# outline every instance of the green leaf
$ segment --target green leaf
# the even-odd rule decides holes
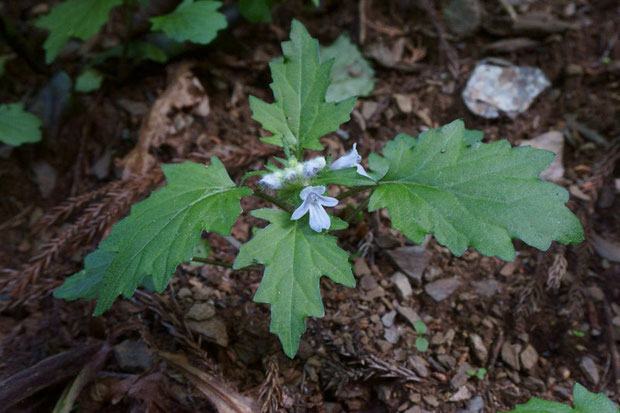
[[[82,93],[88,93],[99,89],[103,80],[103,77],[101,73],[95,69],[89,68],[82,73],[77,77],[75,86],[75,90]]]
[[[161,63],[167,62],[168,58],[167,54],[163,50],[153,43],[142,41],[133,41],[129,43],[127,56],[131,61],[138,62],[145,60],[149,60]],[[119,45],[106,50],[98,54],[94,62],[95,65],[100,64],[109,58],[120,58],[123,53],[123,45]]]
[[[511,238],[520,238],[529,245],[545,251],[554,239],[564,244],[582,242],[584,235],[579,221],[565,205],[569,197],[567,190],[538,178],[538,174],[553,160],[553,153],[528,147],[511,148],[506,140],[469,148],[465,142],[463,121],[458,120],[439,129],[426,132],[412,148],[401,139],[389,162],[389,169],[371,196],[369,210],[387,207],[394,226],[416,243],[421,243],[427,233],[433,234],[439,243],[449,248],[453,254],[459,256],[471,245],[483,254],[513,261],[515,253]]]
[[[91,300],[97,298],[100,294],[103,284],[103,278],[108,267],[116,254],[112,252],[99,248],[88,255],[85,259],[84,269],[77,273],[67,278],[62,286],[55,290],[53,294],[55,298],[71,301],[80,298]]]
[[[321,64],[319,60],[318,42],[310,36],[305,27],[298,20],[293,20],[289,41],[282,43],[284,57],[283,61],[272,61],[270,65],[273,81],[270,85],[276,101],[270,105],[253,96],[250,96],[250,105],[253,112],[252,118],[260,122],[263,128],[271,132],[273,136],[262,140],[273,144],[292,148],[297,156],[301,156],[302,148],[317,150],[324,149],[318,139],[326,134],[337,130],[340,125],[349,120],[356,99],[352,98],[336,103],[326,103],[325,96],[329,83],[329,76],[333,60]]]
[[[94,315],[100,315],[111,306],[118,295],[131,296],[144,275],[151,275],[158,292],[163,292],[177,265],[192,258],[194,247],[199,242],[202,230],[229,235],[233,225],[241,211],[239,199],[252,193],[249,188],[237,188],[229,177],[223,165],[216,157],[211,157],[211,165],[207,168],[203,165],[191,162],[162,166],[168,184],[162,189],[153,193],[149,198],[133,206],[130,216],[115,225],[110,235],[103,242],[100,247],[115,254],[104,275],[102,288]]]
[[[465,129],[464,132],[464,139],[467,145],[470,146],[474,145],[477,143],[481,142],[484,137],[484,133],[482,131],[478,130],[473,130]]]
[[[312,185],[319,185],[336,184],[349,187],[360,186],[372,186],[376,185],[376,181],[373,180],[357,173],[357,168],[355,167],[336,170],[328,170],[327,168],[319,173],[316,178],[312,181]]]
[[[41,140],[41,122],[38,117],[24,110],[23,104],[19,103],[5,104],[0,105],[0,141],[6,144],[14,146],[18,146],[25,143],[33,143]]]
[[[427,333],[427,327],[425,323],[421,320],[416,320],[414,323],[414,328],[417,333],[423,335]]]
[[[161,30],[170,37],[178,41],[189,41],[201,44],[209,44],[216,36],[218,31],[227,27],[227,21],[225,16],[216,10],[221,7],[221,2],[208,0],[185,0],[171,13],[161,16],[151,18],[152,26],[152,31]]]
[[[527,403],[515,406],[515,408],[507,413],[569,413],[574,412],[572,408],[564,404],[558,402],[550,401],[545,400],[537,398],[531,398]]]
[[[573,398],[575,407],[573,411],[576,413],[619,413],[620,411],[612,401],[607,396],[602,393],[598,393],[598,394],[590,392],[583,386],[575,381],[573,392]]]
[[[261,284],[253,301],[271,304],[271,332],[279,336],[285,352],[292,359],[297,351],[301,336],[306,329],[305,318],[309,316],[321,317],[324,313],[319,284],[320,276],[325,275],[334,281],[350,287],[356,285],[348,259],[348,253],[339,248],[335,237],[313,231],[304,220],[291,221],[289,212],[273,209],[263,209],[252,212],[253,216],[270,221],[270,225],[258,231],[252,239],[241,247],[233,268],[238,269],[251,265],[256,262],[266,265]]]
[[[51,63],[57,56],[70,38],[78,38],[82,40],[87,40],[98,32],[103,25],[107,22],[109,13],[112,8],[122,3],[122,0],[67,0],[53,7],[50,13],[38,19],[36,23],[37,27],[49,30],[50,33],[43,46],[46,51],[46,62]]]
[[[352,97],[368,96],[372,92],[376,80],[374,77],[374,71],[371,65],[362,55],[357,47],[349,38],[346,34],[342,34],[330,47],[320,47],[320,53],[321,61],[326,61],[330,59],[334,59],[334,63],[330,75],[330,84],[326,94],[326,101],[331,102],[340,101]]]
[[[421,352],[425,352],[428,350],[429,344],[428,340],[426,338],[422,337],[418,337],[416,340],[416,348]]]
[[[239,11],[248,21],[257,23],[262,22],[267,23],[271,21],[271,8],[273,4],[273,0],[239,0]]]

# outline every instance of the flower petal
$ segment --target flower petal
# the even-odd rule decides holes
[[[307,198],[310,193],[314,193],[318,195],[322,195],[325,191],[326,190],[325,186],[307,186],[301,191],[300,196],[301,199],[304,200]]]
[[[307,213],[309,209],[311,204],[311,200],[309,199],[305,199],[303,203],[294,211],[291,217],[291,220],[297,220],[299,219]]]
[[[358,156],[357,151],[354,149],[345,156],[341,157],[331,164],[329,169],[332,170],[346,169],[347,168],[354,167],[358,161]]]
[[[365,170],[360,164],[359,164],[356,165],[357,169],[357,173],[363,176],[367,177],[371,179],[373,179]]]
[[[274,189],[278,189],[282,187],[282,181],[276,174],[272,173],[271,174],[267,174],[262,177],[259,182],[263,187]]]
[[[337,205],[339,201],[335,198],[326,196],[318,195],[317,200],[321,205],[329,207],[333,207]]]
[[[320,232],[324,229],[329,229],[331,223],[329,217],[327,213],[321,205],[317,203],[312,203],[309,209],[310,217],[309,222],[312,229],[317,232]]]

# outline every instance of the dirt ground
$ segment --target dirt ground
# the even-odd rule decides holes
[[[44,141],[10,150],[0,147],[0,336],[0,388],[22,390],[1,400],[23,400],[6,411],[48,412],[81,374],[75,412],[257,411],[324,412],[504,412],[534,396],[570,404],[573,382],[620,401],[620,263],[620,186],[619,173],[620,43],[618,2],[601,0],[482,1],[480,23],[469,35],[457,35],[438,1],[325,1],[317,9],[302,1],[287,1],[274,7],[272,24],[250,24],[232,13],[233,23],[209,46],[192,49],[165,64],[144,63],[132,68],[121,80],[110,74],[99,91],[75,96],[64,105],[57,93],[49,95],[43,110],[47,115]],[[329,153],[342,156],[356,141],[364,159],[402,131],[413,135],[462,117],[468,129],[484,130],[485,142],[506,139],[515,145],[554,130],[564,135],[562,185],[572,193],[568,206],[583,220],[587,241],[577,246],[554,245],[544,253],[515,240],[517,259],[511,263],[483,256],[472,249],[457,258],[433,239],[417,247],[391,228],[385,212],[368,213],[339,234],[340,245],[353,254],[357,288],[348,289],[323,278],[321,284],[326,316],[309,320],[296,359],[286,358],[276,336],[269,333],[269,307],[251,300],[261,278],[261,271],[237,271],[198,263],[182,264],[162,295],[139,291],[129,300],[118,300],[103,317],[91,318],[94,302],[55,300],[50,294],[67,276],[81,269],[83,259],[133,205],[163,183],[159,165],[188,159],[203,163],[217,154],[237,183],[248,170],[260,169],[278,151],[260,141],[260,125],[251,119],[248,94],[271,101],[269,60],[281,55],[280,42],[286,40],[292,17],[301,20],[321,44],[329,44],[345,31],[373,61],[378,81],[371,96],[359,99],[351,121],[323,139]],[[540,67],[552,84],[517,118],[485,119],[469,111],[460,95],[477,61],[496,56],[514,64]],[[82,66],[79,53],[67,54],[42,71],[22,58],[11,61],[0,81],[0,102],[35,99],[59,70],[76,75]],[[231,238],[207,235],[217,259],[233,262],[238,244],[251,238],[251,226],[265,224],[245,213],[236,224]],[[7,3],[3,12],[38,48],[45,34],[31,27],[37,0]],[[85,52],[116,42],[123,29],[113,19]],[[416,350],[413,322],[420,318],[427,324],[430,347],[425,353]],[[245,211],[266,202],[248,197],[241,202]],[[343,216],[361,200],[361,195],[336,211]],[[481,368],[487,371],[481,379],[466,373]],[[515,12],[524,24],[511,23],[510,12]]]

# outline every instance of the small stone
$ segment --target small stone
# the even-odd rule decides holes
[[[155,357],[149,350],[147,346],[143,341],[139,340],[127,339],[115,346],[113,350],[117,361],[121,368],[129,371],[138,369],[141,370],[146,370],[152,366]]]
[[[187,318],[199,321],[207,320],[215,315],[215,309],[210,305],[206,303],[195,303],[189,310],[186,314]]]
[[[455,277],[451,278],[446,278],[435,281],[428,284],[424,287],[426,293],[430,295],[437,303],[445,299],[453,293],[462,283]]]
[[[443,14],[450,30],[457,35],[462,36],[470,35],[477,31],[482,22],[483,9],[479,0],[451,0],[445,7],[443,10]]]
[[[570,370],[566,367],[565,366],[561,366],[558,370],[560,377],[563,380],[567,380],[569,377],[570,379],[571,374]]]
[[[431,395],[423,395],[423,398],[426,403],[433,407],[437,407],[439,404],[439,402],[435,396]]]
[[[612,320],[612,324],[617,327],[620,327],[620,316],[615,316]]]
[[[229,339],[228,336],[225,323],[218,318],[215,317],[208,320],[202,321],[189,321],[187,324],[190,329],[203,336],[208,340],[227,348]]]
[[[368,266],[365,259],[363,257],[359,257],[355,259],[354,264],[354,272],[357,277],[363,277],[371,274],[370,268]]]
[[[498,281],[493,279],[488,279],[486,280],[473,282],[472,285],[475,291],[484,296],[490,297],[496,294],[500,289],[500,285]]]
[[[457,372],[450,381],[452,386],[455,390],[460,388],[465,385],[469,377],[467,373],[468,370],[472,370],[473,368],[469,363],[465,362],[458,368]]]
[[[422,246],[406,246],[387,251],[387,255],[391,258],[394,263],[400,270],[417,283],[421,282],[423,274],[429,261],[429,254]]]
[[[469,344],[478,360],[483,364],[487,362],[488,356],[488,351],[486,347],[483,342],[482,338],[477,334],[474,333],[469,335]]]
[[[476,396],[468,402],[467,407],[466,409],[460,409],[455,413],[483,413],[485,404],[484,399],[480,396]]]
[[[390,343],[395,344],[397,343],[402,333],[401,328],[396,326],[393,326],[385,330],[384,338]]]
[[[377,286],[377,287],[369,291],[364,295],[361,298],[366,301],[372,301],[376,299],[385,295],[385,291],[381,286]]]
[[[553,393],[558,395],[559,396],[564,399],[569,400],[573,397],[571,397],[571,392],[566,388],[562,386],[554,386],[553,389]]]
[[[591,298],[597,301],[604,301],[605,299],[605,295],[602,289],[597,286],[586,287],[586,294]]]
[[[186,287],[182,287],[178,292],[177,294],[179,298],[183,299],[184,298],[191,297],[192,295],[192,293],[190,289]]]
[[[396,103],[398,107],[403,113],[407,114],[412,112],[413,110],[413,99],[412,95],[398,94],[394,94],[394,97],[396,101]]]
[[[521,345],[517,344],[512,344],[505,342],[501,349],[501,356],[503,361],[508,365],[514,369],[518,371],[520,368],[519,358],[519,354],[521,349]]]
[[[567,76],[579,76],[583,75],[583,69],[580,65],[576,64],[570,64],[565,67],[565,72]]]
[[[598,368],[594,361],[589,356],[585,356],[581,358],[580,367],[583,373],[589,381],[596,385],[599,383],[600,379]]]
[[[413,327],[415,322],[421,319],[419,315],[414,310],[409,307],[407,307],[401,306],[396,303],[395,308],[398,313],[399,314],[403,317],[412,325]]]
[[[516,261],[506,263],[501,269],[499,273],[503,276],[507,277],[512,275],[515,271],[518,265]]]
[[[456,366],[456,364],[457,360],[453,357],[449,355],[445,354],[442,354],[437,356],[438,361],[447,369],[449,370],[453,370]]]
[[[409,364],[411,367],[419,376],[424,378],[428,376],[428,369],[427,369],[425,360],[421,357],[416,355],[417,356],[410,356],[408,360]]]
[[[434,345],[440,345],[444,343],[445,343],[445,334],[442,332],[438,332],[432,336],[431,339],[431,344]]]
[[[435,266],[431,266],[428,270],[424,272],[424,280],[430,282],[441,276],[443,272],[440,268]]]
[[[463,386],[459,388],[457,392],[452,395],[449,399],[450,402],[458,402],[468,400],[472,397],[471,393],[467,387],[468,386]]]
[[[361,111],[362,115],[365,120],[369,120],[374,114],[379,106],[378,103],[371,101],[364,101],[362,105],[362,109]]]
[[[393,346],[392,343],[389,342],[384,340],[377,340],[377,345],[378,345],[381,352],[383,353],[387,353],[392,350]]]
[[[521,364],[524,369],[529,370],[535,366],[538,361],[539,356],[535,349],[532,345],[528,345],[523,351],[520,356]]]
[[[384,314],[381,320],[384,326],[388,328],[392,326],[397,313],[395,313],[397,312],[393,310],[389,312],[385,314]]]
[[[412,293],[412,288],[408,279],[402,272],[397,272],[392,275],[391,280],[395,287],[398,295],[401,300],[405,300],[410,297],[411,297]]]
[[[523,384],[527,389],[532,391],[535,392],[543,392],[546,390],[544,381],[536,377],[530,376],[529,376],[524,380]]]
[[[378,286],[376,279],[371,275],[369,274],[364,276],[363,276],[360,281],[361,286],[364,290],[368,291],[372,290]]]

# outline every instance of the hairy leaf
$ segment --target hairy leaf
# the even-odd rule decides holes
[[[46,62],[51,63],[57,56],[70,38],[78,38],[82,40],[87,40],[98,32],[103,25],[107,22],[109,13],[112,8],[122,3],[122,0],[67,0],[55,6],[54,6],[49,14],[43,16],[37,20],[36,26],[40,28],[49,30],[50,33],[43,45],[46,52]]]
[[[103,80],[103,77],[101,73],[95,69],[89,68],[83,72],[76,78],[75,89],[76,91],[84,93],[88,93],[99,89]]]
[[[575,381],[573,389],[573,398],[575,407],[573,411],[576,413],[620,413],[620,409],[603,393],[598,393],[598,394],[590,392],[583,386]]]
[[[41,122],[38,117],[24,110],[23,104],[19,103],[5,104],[0,105],[0,141],[6,144],[14,146],[18,146],[25,143],[33,143],[41,140]]]
[[[105,272],[95,315],[100,315],[111,306],[118,295],[131,296],[145,274],[151,275],[158,293],[164,290],[177,265],[191,260],[194,247],[199,241],[202,230],[229,235],[235,221],[241,211],[239,199],[252,193],[249,188],[238,188],[230,179],[222,163],[217,158],[211,157],[211,165],[207,168],[203,165],[191,162],[162,166],[168,184],[162,189],[153,193],[149,198],[133,206],[130,215],[115,225],[111,233],[99,247],[115,254]]]
[[[216,36],[218,31],[227,27],[227,21],[225,16],[221,13],[217,11],[221,6],[221,2],[208,0],[184,0],[174,11],[166,15],[151,18],[152,26],[152,31],[161,30],[170,37],[178,41],[189,41],[201,44],[209,44]]]
[[[330,76],[330,84],[326,94],[326,100],[329,102],[340,101],[352,97],[368,96],[372,92],[376,80],[374,77],[374,70],[368,61],[364,58],[355,44],[351,41],[347,35],[342,34],[330,47],[320,47],[320,56],[322,61],[326,61],[330,59],[334,59],[334,63]]]
[[[359,174],[356,167],[334,170],[328,170],[327,168],[319,173],[316,178],[312,182],[313,185],[317,185],[336,184],[349,187],[360,186],[372,186],[377,184],[374,180]]]
[[[528,244],[545,251],[554,239],[565,244],[583,241],[583,230],[579,221],[564,204],[568,201],[568,192],[559,186],[538,179],[538,175],[553,159],[553,153],[528,147],[511,148],[507,141],[500,141],[489,144],[480,144],[468,147],[464,137],[463,121],[456,121],[439,129],[428,131],[412,146],[402,138],[390,156],[388,169],[371,197],[369,207],[370,211],[387,206],[394,226],[415,242],[421,243],[427,233],[433,234],[440,244],[447,246],[458,257],[471,245],[484,255],[496,256],[509,261],[514,259],[515,254],[511,239],[519,238]]]
[[[537,398],[531,398],[527,403],[515,406],[515,408],[507,413],[574,413],[574,410],[570,407],[564,404],[557,402],[545,400]]]
[[[101,246],[91,253],[85,258],[84,265],[84,269],[66,279],[62,286],[54,291],[53,297],[70,301],[82,298],[88,300],[98,298],[103,286],[103,278],[109,265],[116,255],[115,252],[104,250]]]
[[[328,133],[337,130],[340,125],[349,120],[356,99],[353,97],[337,103],[326,103],[325,96],[330,82],[329,78],[333,60],[321,63],[319,59],[318,42],[310,36],[305,27],[298,20],[293,20],[289,41],[282,43],[284,57],[283,61],[272,61],[270,65],[273,81],[270,85],[276,101],[270,105],[251,95],[250,103],[253,113],[253,118],[261,123],[263,128],[271,132],[273,136],[262,140],[272,144],[291,147],[299,157],[303,148],[318,150],[323,149],[318,139]]]
[[[262,209],[251,213],[256,217],[270,221],[270,225],[258,231],[252,240],[242,246],[233,268],[237,269],[245,267],[257,262],[265,265],[265,270],[261,284],[254,298],[256,302],[269,303],[271,307],[271,332],[279,336],[285,352],[292,359],[297,351],[301,336],[306,329],[305,318],[309,316],[321,317],[324,313],[319,284],[320,276],[325,275],[337,282],[353,288],[355,283],[347,253],[338,247],[336,237],[313,231],[304,220],[292,221],[290,214],[282,210]],[[341,228],[345,225],[340,221],[333,224],[332,229]]]

